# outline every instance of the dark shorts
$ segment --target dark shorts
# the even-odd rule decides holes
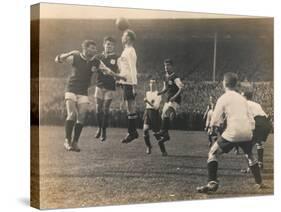
[[[135,96],[133,92],[133,86],[131,85],[122,85],[123,91],[123,99],[126,100],[135,100]]]
[[[160,130],[161,118],[158,110],[150,109],[146,109],[144,113],[143,119],[144,121],[144,125],[148,125],[150,130],[151,129],[154,132],[158,132]]]
[[[252,138],[253,143],[260,143],[262,141],[266,141],[269,134],[271,130],[272,126],[270,120],[264,116],[256,116],[255,119],[255,130],[253,132],[253,140]]]
[[[239,147],[242,149],[245,154],[251,153],[252,151],[252,142],[250,141],[235,142],[231,142],[227,140],[220,136],[217,141],[217,142],[219,146],[222,150],[225,154],[226,153],[230,152],[233,148],[238,146]]]

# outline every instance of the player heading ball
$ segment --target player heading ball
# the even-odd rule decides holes
[[[123,33],[121,40],[124,47],[123,51],[118,61],[118,66],[120,71],[120,75],[125,77],[126,81],[120,79],[119,84],[121,84],[123,91],[123,97],[127,107],[128,129],[128,134],[120,141],[123,143],[129,143],[134,140],[138,138],[138,133],[136,129],[136,121],[137,117],[136,110],[136,103],[135,99],[136,95],[137,77],[137,70],[136,66],[137,62],[137,57],[136,52],[134,47],[134,43],[136,39],[136,35],[134,31],[127,29]]]

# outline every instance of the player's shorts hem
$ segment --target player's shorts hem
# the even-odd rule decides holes
[[[169,107],[170,109],[170,107],[174,109],[175,113],[178,109],[179,108],[179,104],[176,102],[166,102],[163,107],[163,111],[166,111]]]
[[[133,85],[128,84],[124,84],[122,85],[123,91],[123,99],[126,100],[135,100],[135,96],[136,97],[134,93],[133,92]]]
[[[95,91],[94,97],[102,100],[109,100],[113,99],[115,91],[114,90],[110,90],[105,88],[103,88],[96,86]]]
[[[252,151],[252,143],[251,141],[247,141],[233,142],[229,141],[225,139],[221,136],[220,136],[217,141],[217,143],[221,149],[223,153],[227,153],[231,151],[234,147],[238,146],[239,147],[243,150],[245,154],[251,153]]]
[[[67,100],[71,100],[77,103],[78,104],[85,104],[85,103],[89,104],[89,100],[88,96],[84,95],[81,95],[70,92],[65,92],[65,101]]]

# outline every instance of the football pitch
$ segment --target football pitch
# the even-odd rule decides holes
[[[64,138],[64,127],[42,126],[40,130],[40,190],[41,208],[56,208],[96,206],[155,202],[218,198],[246,196],[273,195],[273,135],[271,134],[265,144],[264,167],[262,174],[266,188],[262,190],[255,190],[254,185],[254,180],[251,174],[240,173],[240,169],[246,167],[246,161],[243,155],[237,155],[233,152],[222,156],[219,160],[219,168],[218,172],[220,187],[216,193],[210,194],[199,194],[195,192],[197,186],[207,183],[207,171],[206,164],[208,149],[207,135],[203,132],[175,131],[170,131],[171,139],[166,145],[168,157],[162,157],[156,140],[151,135],[151,141],[153,146],[151,155],[146,155],[144,143],[141,130],[139,130],[139,139],[129,144],[121,144],[120,140],[126,133],[126,129],[108,128],[107,142],[102,143],[94,137],[96,128],[90,127],[84,128],[80,139],[80,153],[66,151],[63,146]]]

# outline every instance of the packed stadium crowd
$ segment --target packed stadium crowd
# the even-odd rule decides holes
[[[222,82],[206,82],[184,81],[185,87],[182,96],[183,99],[182,106],[179,110],[175,119],[171,127],[174,129],[185,130],[203,130],[205,126],[205,120],[203,117],[207,107],[210,95],[216,100],[223,92]],[[64,98],[64,91],[65,79],[44,78],[40,80],[40,94],[41,96],[39,106],[40,114],[40,124],[45,125],[63,125],[66,116],[66,112]],[[273,82],[255,82],[257,83],[242,82],[240,86],[242,90],[250,86],[254,92],[254,101],[260,103],[273,123]],[[118,89],[110,111],[109,126],[114,127],[127,127],[126,110],[122,100],[122,95],[120,89]],[[137,124],[139,128],[142,128],[143,123],[142,119],[145,105],[143,101],[145,91],[148,90],[147,82],[151,76],[146,75],[141,77],[141,81],[137,93],[137,105],[138,119]],[[91,101],[90,110],[88,114],[86,123],[90,126],[97,126],[97,121],[95,113],[95,104],[93,95],[94,91],[94,87],[89,88],[89,96]],[[36,115],[38,113],[35,99],[31,104],[32,114],[32,121],[34,122],[39,119]],[[162,81],[158,80],[158,89],[160,90]],[[35,81],[34,85],[38,83]]]

